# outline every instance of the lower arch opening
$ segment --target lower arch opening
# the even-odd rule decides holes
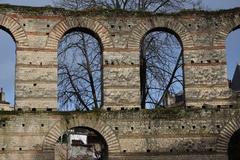
[[[240,129],[235,132],[234,133],[230,139],[228,146],[228,160],[240,160],[240,151],[239,153],[240,149]]]
[[[81,127],[76,127],[66,130],[63,135],[60,136],[57,141],[55,148],[55,160],[63,160],[61,159],[68,160],[76,160],[80,159],[89,160],[107,160],[108,158],[108,146],[105,139],[104,138],[100,133],[95,130],[91,128],[85,127],[83,127],[79,126]]]

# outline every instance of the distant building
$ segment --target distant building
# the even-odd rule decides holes
[[[237,91],[235,92],[240,92],[240,65],[239,63],[236,67],[236,69],[232,80],[231,85],[232,90]]]
[[[0,93],[0,103],[5,101],[5,93],[3,92],[3,88],[1,88]]]
[[[172,94],[168,91],[165,95],[163,101],[163,106],[168,107],[173,107],[182,106],[184,102],[184,96],[183,92],[179,92],[179,93]]]
[[[64,137],[60,137],[58,143],[55,148],[55,160],[61,160],[65,159],[72,160],[96,160],[101,159],[103,150],[103,143],[101,138],[95,133],[86,129],[82,128],[74,128],[76,129],[72,129],[68,130],[68,132]]]
[[[9,111],[14,109],[10,106],[10,103],[6,101],[5,96],[5,91],[4,93],[3,88],[1,88],[0,91],[0,110]]]

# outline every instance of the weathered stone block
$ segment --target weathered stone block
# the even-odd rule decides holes
[[[29,83],[20,83],[16,84],[16,97],[18,98],[22,97],[20,98],[51,98],[56,97],[56,84],[54,83],[50,84],[38,83],[29,84]]]
[[[124,89],[118,88],[120,89],[105,89],[104,94],[104,104],[108,106],[109,105],[117,105],[115,106],[122,105],[126,105],[124,106],[133,105],[139,105],[140,103],[140,98],[139,89],[132,88]]]
[[[109,67],[104,69],[104,86],[107,87],[116,87],[120,86],[131,87],[139,87],[140,85],[139,69],[138,67],[128,68],[111,68]]]
[[[57,63],[57,52],[53,52],[33,51],[17,51],[17,58],[16,62],[17,66],[19,64],[31,65],[29,64],[36,65],[40,66],[41,64],[44,65],[51,66],[55,66],[56,69]]]
[[[212,65],[208,64],[210,65],[199,65],[193,66],[195,65],[185,67],[185,83],[186,87],[189,85],[194,85],[199,84],[198,89],[201,89],[201,84],[203,88],[204,86],[205,85],[213,85],[211,86],[218,85],[222,85],[226,87],[227,87],[228,84],[226,72],[225,65]]]
[[[39,68],[31,67],[25,68],[18,67],[17,71],[16,72],[16,82],[22,81],[33,82],[31,83],[40,82],[48,82],[57,83],[57,69],[53,67],[49,68]]]

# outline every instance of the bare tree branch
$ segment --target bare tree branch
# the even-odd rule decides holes
[[[59,57],[59,70],[58,74],[59,78],[58,89],[59,87],[59,105],[63,108],[76,108],[80,110],[89,110],[101,106],[102,95],[101,62],[101,50],[97,41],[94,37],[82,32],[73,32],[64,36],[59,46],[58,59]],[[146,36],[142,45],[141,63],[141,69],[140,73],[141,79],[141,103],[142,107],[146,107],[149,104],[152,108],[163,105],[166,95],[169,93],[173,95],[184,91],[182,64],[183,53],[180,51],[181,47],[175,36],[170,33],[161,31],[158,31],[150,33]],[[95,8],[119,9],[135,11],[166,12],[170,12],[180,10],[187,6],[189,8],[194,7],[192,8],[201,7],[201,1],[194,2],[193,0],[55,0],[55,5],[69,9],[76,10]]]
[[[62,7],[74,10],[85,9],[97,7],[105,8],[110,9],[119,9],[135,11],[141,11],[162,12],[170,12],[182,9],[187,6],[190,8],[201,8],[201,2],[200,0],[196,2],[192,0],[56,0],[54,1],[56,6]]]
[[[93,37],[86,33],[76,31],[65,35],[61,41],[59,45],[58,52],[58,89],[59,109],[68,109],[88,110],[92,109],[97,108],[101,105],[101,94],[96,92],[101,92],[102,87],[101,70],[101,50],[97,40]]]

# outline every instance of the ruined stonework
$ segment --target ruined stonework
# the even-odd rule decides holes
[[[107,142],[109,159],[116,160],[120,159],[139,160],[171,160],[175,159],[184,160],[227,160],[228,143],[233,133],[240,128],[239,113],[239,96],[231,91],[228,86],[226,67],[225,42],[227,35],[236,27],[240,25],[240,9],[213,12],[195,11],[187,11],[171,14],[159,14],[153,15],[149,13],[100,10],[94,10],[74,12],[62,9],[48,8],[16,7],[17,6],[0,5],[0,26],[12,35],[16,43],[16,110],[11,112],[0,111],[0,160],[53,160],[58,138],[69,128],[80,126],[91,128],[101,134]],[[57,106],[57,51],[58,43],[65,32],[75,27],[86,28],[97,34],[101,41],[103,49],[103,88],[104,106],[99,110],[87,113],[69,112],[56,112]],[[148,110],[140,110],[140,47],[142,38],[150,31],[157,28],[168,28],[178,35],[182,44],[184,53],[184,65],[186,108],[179,108]],[[121,111],[121,109],[131,109]]]

